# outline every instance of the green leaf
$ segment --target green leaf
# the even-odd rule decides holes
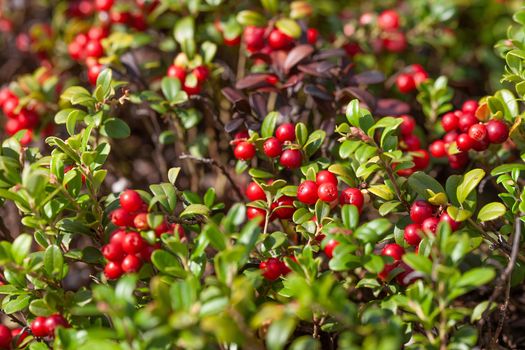
[[[308,135],[308,131],[306,125],[303,123],[299,122],[298,124],[297,122],[295,129],[296,137],[297,141],[300,146],[304,146],[304,145],[307,141]]]
[[[242,10],[244,11],[240,11],[237,15],[236,18],[239,24],[243,26],[257,26],[262,27],[266,25],[267,21],[265,17],[261,14],[255,11],[247,10]]]
[[[360,109],[359,104],[359,100],[355,99],[354,98],[347,106],[346,111],[346,115],[347,119],[351,125],[355,127],[359,127],[359,120],[360,116],[359,109]]]
[[[163,183],[159,184],[150,185],[150,189],[154,196],[150,204],[150,208],[156,202],[160,203],[169,213],[174,212],[177,201],[177,195],[174,186],[170,183]]]
[[[482,302],[477,305],[476,306],[472,312],[471,317],[471,322],[474,322],[479,321],[489,306],[489,301],[488,300]],[[489,313],[497,307],[497,303],[493,302],[491,303],[490,304],[490,310],[487,312]]]
[[[168,170],[168,178],[171,184],[175,186],[175,183],[177,179],[181,169],[180,167],[173,167]]]
[[[55,277],[61,277],[63,270],[64,263],[64,259],[61,251],[59,247],[55,245],[51,245],[46,248],[44,255],[44,269],[48,276]]]
[[[130,134],[130,129],[126,122],[121,119],[113,118],[108,118],[103,124],[101,128],[101,133],[102,135],[117,139],[123,138],[127,138]]]
[[[158,250],[154,251],[151,257],[151,260],[154,266],[160,271],[167,274],[171,275],[175,277],[185,277],[186,273],[182,267],[180,261],[173,255],[164,250]]]
[[[433,194],[428,191],[429,189],[435,194],[441,193],[445,192],[445,191],[439,182],[432,177],[421,171],[417,171],[408,178],[408,183],[411,188],[415,191],[422,197],[426,199],[433,197]]]
[[[267,138],[273,136],[276,125],[278,114],[277,112],[270,112],[264,119],[262,124],[261,127],[261,135],[263,138]]]
[[[478,220],[483,222],[486,221],[490,221],[502,216],[506,213],[506,208],[502,203],[496,202],[486,204],[479,212],[478,215]]]
[[[289,338],[293,332],[296,326],[296,320],[291,317],[285,317],[285,318],[277,320],[271,323],[266,336],[266,342],[269,350],[279,350],[283,349]]]
[[[104,68],[99,74],[97,78],[96,84],[97,88],[100,88],[102,93],[102,99],[99,99],[100,103],[101,102],[108,98],[110,95],[112,91],[111,85],[112,77],[112,70],[108,68]]]
[[[403,256],[403,261],[406,263],[415,270],[419,271],[429,276],[431,275],[432,271],[432,262],[427,257],[413,253],[408,253],[404,255]]]
[[[191,204],[182,211],[184,212],[181,212],[180,217],[183,218],[189,216],[195,216],[197,215],[208,216],[210,212],[209,208],[204,205],[200,204]]]
[[[298,23],[294,20],[287,18],[280,18],[275,24],[276,27],[283,33],[296,39],[300,37],[301,33],[301,28]]]
[[[217,226],[217,225],[210,221],[203,229],[202,231],[203,233],[210,242],[213,247],[220,251],[225,250],[227,242],[226,243],[226,238]]]
[[[3,304],[3,309],[2,311],[6,314],[12,314],[19,311],[24,310],[29,304],[31,300],[31,295],[21,295]]]
[[[457,282],[456,286],[470,289],[479,287],[489,282],[494,278],[496,274],[494,268],[484,267],[480,267],[478,268],[474,268],[469,270],[463,274]]]
[[[476,187],[481,181],[485,175],[485,171],[481,169],[473,169],[464,175],[463,179],[459,185],[456,191],[458,200],[461,205],[468,196]]]
[[[177,95],[181,88],[180,82],[178,79],[171,77],[164,77],[161,82],[161,89],[163,94],[168,101],[171,101],[176,99]]]
[[[464,221],[471,217],[473,213],[469,210],[467,209],[463,209],[452,206],[447,207],[447,213],[451,216],[453,220],[460,222]]]
[[[359,215],[358,208],[354,205],[347,204],[342,206],[341,211],[341,215],[343,224],[345,228],[352,230],[356,228],[359,222]]]
[[[23,260],[27,257],[31,249],[32,241],[32,236],[25,234],[21,234],[16,238],[12,244],[11,253],[13,258],[17,264],[21,264]]]

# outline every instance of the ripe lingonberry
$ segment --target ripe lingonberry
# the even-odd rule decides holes
[[[9,328],[4,325],[0,325],[0,349],[9,349],[11,348],[12,334]]]
[[[410,224],[405,227],[404,232],[404,238],[406,242],[410,245],[414,246],[419,244],[421,240],[421,226],[418,224]]]
[[[433,212],[433,208],[431,204],[424,200],[416,200],[412,205],[410,209],[410,217],[414,223],[420,224],[426,219],[432,216]]]
[[[182,88],[187,94],[189,96],[195,95],[200,93],[201,89],[201,85],[197,84],[195,86],[191,86],[185,83],[184,83],[182,87]]]
[[[440,222],[447,222],[450,226],[452,231],[456,231],[460,227],[461,223],[456,221],[455,221],[446,211],[442,213],[439,219]]]
[[[361,212],[364,202],[364,197],[360,190],[357,188],[348,188],[344,190],[343,190],[340,195],[340,204],[343,205],[347,204],[354,205],[356,206],[359,212]]]
[[[272,207],[273,213],[277,218],[285,220],[291,219],[295,211],[295,209],[293,206],[293,198],[288,196],[282,196],[278,198],[276,202],[272,203]]]
[[[424,220],[421,225],[422,229],[425,233],[430,233],[435,234],[439,223],[439,219],[435,217],[429,217]]]
[[[252,201],[261,200],[266,200],[266,195],[263,189],[255,182],[250,182],[247,187],[245,193],[248,199]]]
[[[123,229],[119,229],[112,232],[112,233],[110,237],[110,242],[111,244],[115,244],[121,246],[125,237],[127,234],[125,230]]]
[[[128,212],[134,212],[140,209],[144,203],[138,192],[129,189],[122,192],[119,197],[120,206],[125,210]]]
[[[144,212],[143,213],[139,213],[134,217],[133,224],[136,229],[140,231],[144,231],[149,229],[148,218],[147,220],[148,214]]]
[[[121,264],[121,268],[123,272],[130,273],[139,271],[142,265],[142,264],[141,260],[135,255],[131,254],[126,256],[123,260]]]
[[[464,113],[458,120],[458,128],[459,128],[461,132],[468,132],[469,128],[475,124],[476,124],[480,121],[471,113]],[[471,136],[472,138],[472,135],[468,135]]]
[[[117,262],[109,261],[104,268],[104,275],[105,275],[107,279],[112,280],[117,279],[122,276],[123,272],[122,268],[121,267],[120,262]]]
[[[251,220],[257,217],[261,217],[263,219],[260,224],[263,225],[264,225],[264,219],[266,216],[266,212],[264,209],[253,207],[247,207],[246,210],[246,215],[249,220]]]
[[[122,249],[128,254],[134,254],[138,253],[143,249],[146,244],[146,243],[139,233],[135,232],[129,232],[124,239],[122,245]]]
[[[302,155],[300,150],[296,149],[286,149],[281,155],[280,160],[280,164],[286,168],[291,169],[295,169],[300,167],[302,163]]]
[[[337,186],[338,182],[337,177],[331,172],[327,170],[322,170],[317,173],[316,178],[316,183],[318,186],[324,183],[331,183]]]
[[[405,94],[410,92],[416,88],[416,85],[412,75],[410,74],[405,73],[401,73],[397,76],[396,80],[396,84],[398,88],[398,89],[401,93]]]
[[[378,17],[378,25],[380,29],[385,30],[394,30],[399,28],[399,17],[398,13],[394,10],[384,10]]]
[[[112,212],[110,216],[111,216],[111,220],[114,225],[119,226],[125,227],[126,226],[131,226],[133,221],[133,217],[124,209],[122,208],[118,208]]]
[[[270,158],[274,158],[281,155],[282,151],[282,143],[275,137],[271,137],[264,142],[263,146],[263,150],[266,156]]]
[[[475,150],[479,152],[486,150],[490,146],[488,138],[483,139],[485,140],[479,141],[475,141],[472,147]]]
[[[5,115],[9,118],[16,118],[17,114],[16,115],[15,111],[18,107],[19,101],[18,97],[14,96],[8,98],[3,104],[2,108]]]
[[[413,133],[416,125],[415,119],[413,117],[406,115],[401,115],[403,116],[398,117],[402,119],[402,123],[400,124],[399,129],[402,135],[409,135]]]
[[[157,246],[148,245],[144,247],[140,253],[140,257],[143,261],[150,262],[151,262],[151,256],[155,250],[159,249],[161,247]]]
[[[340,243],[334,239],[330,239],[326,244],[324,248],[324,251],[327,256],[327,257],[331,259],[333,257],[333,253],[335,249]]]
[[[381,255],[386,256],[392,257],[395,261],[401,260],[402,256],[406,253],[403,247],[398,244],[394,243],[392,243],[390,244],[385,245],[381,252]]]
[[[105,244],[102,248],[102,254],[107,260],[116,262],[120,261],[124,258],[125,254],[123,250],[121,245],[113,243]]]
[[[444,157],[447,155],[447,151],[445,146],[445,142],[441,140],[436,140],[429,146],[429,150],[432,156],[437,158]]]
[[[243,33],[243,39],[246,44],[247,49],[252,52],[256,51],[260,49],[264,46],[264,38],[265,28],[253,26],[247,26]]]
[[[389,275],[399,264],[399,262],[397,261],[391,264],[385,264],[383,270],[379,273],[378,274],[378,278],[384,281],[387,281]]]
[[[208,78],[209,74],[209,69],[205,66],[201,65],[201,66],[196,67],[192,72],[195,76],[198,82],[201,83],[205,81]]]
[[[31,331],[34,337],[45,337],[49,335],[48,329],[45,325],[46,318],[42,316],[37,316],[32,322],[30,326]]]
[[[278,140],[283,143],[287,141],[294,141],[296,137],[295,132],[295,128],[293,124],[289,123],[285,123],[278,126],[275,132],[275,135]]]
[[[474,140],[478,142],[481,142],[487,139],[487,130],[485,125],[477,123],[469,127],[468,131],[468,135]]]
[[[338,195],[338,191],[336,185],[330,182],[326,182],[321,184],[318,186],[318,197],[323,201],[329,203],[337,199]]]
[[[420,140],[416,135],[412,134],[403,137],[403,143],[405,147],[406,150],[411,151],[415,151],[420,149],[421,144]]]
[[[443,128],[446,132],[450,132],[456,129],[457,129],[459,122],[458,118],[454,113],[450,112],[445,114],[444,114],[441,120],[441,124]]]
[[[273,29],[270,33],[268,37],[268,43],[271,48],[275,50],[279,50],[286,49],[293,43],[293,38],[282,32],[278,29]]]
[[[107,37],[109,33],[107,27],[99,26],[97,27],[91,27],[87,33],[87,37],[91,40],[96,40],[100,41],[102,39]]]
[[[310,180],[306,180],[299,185],[297,191],[297,199],[301,202],[305,204],[310,205],[315,204],[318,198],[318,187],[316,183]]]
[[[225,36],[223,36],[223,41],[226,46],[230,46],[230,47],[239,45],[239,44],[241,40],[241,36],[239,35],[236,36],[232,38],[228,38]]]
[[[466,113],[475,113],[478,107],[478,105],[477,101],[473,100],[468,100],[464,102],[462,106],[462,111]]]
[[[114,1],[115,0],[95,0],[95,8],[99,11],[109,11],[113,7]]]
[[[414,151],[412,155],[413,157],[412,159],[414,163],[414,169],[417,170],[422,170],[427,168],[430,162],[430,157],[429,152],[423,149],[419,149],[421,150]]]
[[[46,318],[45,322],[45,326],[49,335],[54,335],[56,328],[61,327],[65,328],[69,328],[70,326],[68,322],[62,315],[58,314],[54,314]]]
[[[414,271],[410,266],[403,262],[399,262],[401,263],[396,267],[398,267],[404,270],[402,272],[396,276],[396,281],[399,285],[403,286],[407,286],[411,284],[416,280],[419,278],[413,274]]]
[[[428,73],[426,72],[417,72],[413,73],[413,78],[416,86],[418,86],[422,83],[426,81],[429,77]]]
[[[90,66],[89,67],[87,73],[88,80],[91,85],[96,85],[97,80],[100,73],[104,68],[104,66],[100,64],[95,64]]]
[[[454,169],[459,169],[465,166],[469,161],[469,156],[467,152],[460,152],[462,153],[451,154],[453,155],[448,155],[448,160],[451,168]]]
[[[254,145],[253,144],[246,141],[242,141],[236,145],[234,150],[234,154],[237,159],[246,161],[250,160],[255,156],[256,150]]]
[[[448,132],[444,135],[443,140],[445,143],[446,144],[450,144],[453,142],[457,140],[457,138],[459,135],[457,131],[453,130],[453,131]]]
[[[27,329],[20,327],[21,328],[16,328],[12,330],[11,331],[12,338],[15,343],[16,347],[20,347],[20,346],[24,340],[25,339],[30,335]],[[2,347],[0,344],[0,348]]]
[[[86,45],[85,49],[85,53],[87,57],[93,57],[98,58],[102,56],[103,56],[104,52],[103,46],[101,45],[100,41],[94,40],[90,40]]]
[[[307,41],[309,44],[313,45],[317,42],[319,34],[319,32],[317,29],[313,28],[308,28],[306,33]]]
[[[281,262],[279,259],[275,258],[270,258],[265,261],[260,261],[262,262],[258,265],[265,279],[272,281],[278,279],[281,274],[282,270]]]
[[[500,144],[504,142],[508,139],[509,135],[509,129],[505,122],[498,120],[493,119],[489,121],[486,125],[488,140],[492,143],[496,144]]]
[[[33,111],[23,108],[18,115],[18,120],[22,129],[32,129],[36,127],[38,123],[39,119],[38,115]]]
[[[461,151],[465,152],[471,150],[474,145],[475,141],[466,133],[463,133],[458,136],[456,140],[457,148]]]
[[[184,67],[174,65],[170,65],[167,71],[167,76],[170,77],[178,79],[182,84],[185,81],[186,77],[186,71]]]

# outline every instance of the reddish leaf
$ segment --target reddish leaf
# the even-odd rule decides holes
[[[299,45],[293,48],[288,54],[283,64],[284,72],[287,73],[296,65],[303,60],[308,57],[314,52],[314,48],[310,45],[302,44],[304,45]]]

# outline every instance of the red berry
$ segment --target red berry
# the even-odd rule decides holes
[[[419,149],[421,150],[414,151],[412,155],[412,159],[415,165],[414,164],[414,169],[417,170],[422,170],[427,168],[430,162],[430,157],[429,152],[423,149]]]
[[[259,267],[265,279],[272,281],[278,279],[281,274],[282,270],[281,262],[279,259],[275,258],[270,258],[265,261],[262,261],[259,265]]]
[[[419,138],[416,135],[413,134],[404,136],[402,145],[405,149],[409,151],[413,151],[420,150],[421,143]]]
[[[185,83],[182,87],[183,91],[185,91],[188,96],[199,94],[201,90],[201,86],[198,84],[194,86],[190,86]]]
[[[469,113],[464,113],[458,120],[458,128],[463,132],[468,132],[469,128],[473,125],[478,123],[479,121],[473,114]]]
[[[16,115],[15,111],[18,107],[19,101],[18,97],[14,96],[12,96],[5,100],[2,107],[4,114],[9,118],[15,118],[17,114]]]
[[[112,7],[114,3],[114,0],[95,0],[94,2],[95,4],[95,8],[100,11],[109,11]]]
[[[308,28],[306,33],[307,41],[309,44],[313,45],[317,42],[319,34],[319,32],[317,29],[313,28]]]
[[[94,40],[99,41],[107,37],[109,33],[108,34],[108,29],[109,28],[100,26],[98,27],[92,27],[88,30],[87,36],[90,40]]]
[[[441,124],[443,128],[446,132],[450,132],[453,131],[458,128],[459,123],[459,119],[458,118],[454,113],[451,112],[444,114],[441,120]]]
[[[460,227],[461,223],[456,221],[455,221],[446,211],[442,213],[439,219],[440,222],[447,222],[450,226],[452,231],[456,231]]]
[[[224,36],[223,39],[223,41],[226,46],[230,46],[230,47],[239,45],[239,44],[241,40],[241,36],[239,35],[233,38],[228,38]]]
[[[68,322],[62,315],[58,314],[54,314],[46,318],[45,325],[47,329],[49,335],[54,335],[56,328],[62,327],[65,328],[69,328],[70,326]]]
[[[386,37],[382,40],[382,44],[388,52],[392,52],[399,53],[406,49],[407,43],[406,37],[404,33],[397,31],[390,31],[386,33]]]
[[[144,213],[140,213],[135,216],[133,222],[135,228],[140,231],[144,231],[149,229],[149,226],[147,218],[148,213],[142,212]]]
[[[115,244],[121,246],[127,233],[126,231],[122,229],[118,229],[111,233],[110,238],[110,242],[111,244]]]
[[[250,182],[247,187],[245,193],[248,199],[252,201],[261,200],[266,200],[266,195],[263,189],[255,182]]]
[[[121,208],[118,208],[112,212],[110,216],[111,216],[111,220],[114,225],[119,226],[125,227],[127,226],[131,226],[133,222],[133,218],[125,209]]]
[[[41,316],[37,316],[32,322],[30,326],[31,331],[34,337],[45,337],[49,335],[48,329],[45,325],[46,318]]]
[[[257,217],[261,217],[263,219],[260,224],[262,225],[260,226],[264,225],[264,220],[266,216],[266,212],[264,209],[253,207],[247,207],[246,210],[246,215],[249,220],[251,220]]]
[[[196,67],[192,72],[195,76],[198,82],[201,83],[205,81],[208,78],[209,74],[209,69],[205,66],[201,65],[201,66]]]
[[[78,42],[74,41],[68,44],[68,52],[72,59],[76,61],[80,60],[83,56],[83,51],[82,53],[83,48]]]
[[[0,348],[3,349],[10,349],[11,347],[11,342],[13,337],[10,329],[4,325],[0,325]]]
[[[424,200],[416,200],[412,205],[410,209],[410,217],[414,223],[420,224],[426,219],[432,216],[434,208],[431,204]]]
[[[331,259],[333,257],[333,253],[335,249],[340,243],[337,241],[333,239],[330,239],[326,244],[324,248],[324,251],[327,256],[327,257]]]
[[[382,271],[378,274],[378,278],[384,281],[386,281],[387,280],[390,273],[392,271],[399,265],[399,262],[396,262],[392,264],[385,264],[385,265]]]
[[[185,81],[186,77],[186,72],[184,67],[173,65],[172,65],[168,68],[167,75],[169,77],[175,78],[177,79],[182,83]]]
[[[143,249],[146,244],[146,243],[139,233],[135,232],[129,232],[124,238],[122,245],[122,249],[128,254],[134,254],[138,253]]]
[[[247,161],[252,159],[255,155],[256,151],[255,146],[251,143],[246,141],[242,141],[235,146],[234,153],[236,159]]]
[[[318,186],[324,183],[331,183],[337,186],[338,182],[337,177],[331,172],[327,170],[322,170],[317,173],[316,178],[316,183]]]
[[[110,243],[105,245],[102,248],[102,254],[107,260],[116,262],[120,261],[124,258],[125,254],[120,244]]]
[[[281,155],[280,160],[280,164],[286,168],[291,169],[295,169],[300,167],[302,163],[302,155],[300,150],[296,149],[286,149]]]
[[[318,196],[322,201],[330,203],[331,202],[337,199],[338,195],[338,192],[337,187],[334,183],[326,182],[321,184],[318,187]]]
[[[13,135],[19,131],[22,130],[20,123],[17,119],[8,119],[5,125],[4,126],[5,132],[9,135]]]
[[[416,88],[415,82],[412,76],[412,75],[406,73],[402,73],[397,76],[396,80],[396,84],[398,88],[398,89],[401,93],[405,94],[410,92]]]
[[[140,209],[144,203],[138,192],[129,189],[122,192],[119,197],[119,201],[122,208],[129,212],[134,212]]]
[[[465,166],[469,161],[469,157],[467,152],[463,152],[461,153],[454,154],[448,156],[449,163],[451,168],[454,169],[459,169]]]
[[[392,243],[390,244],[385,245],[381,252],[381,255],[386,256],[392,257],[395,261],[401,260],[402,256],[406,253],[403,247],[398,244],[394,243]]]
[[[106,265],[104,269],[104,275],[105,275],[107,279],[112,280],[117,279],[122,276],[123,272],[120,262],[114,262],[110,261]]]
[[[462,111],[466,113],[475,113],[478,107],[478,102],[474,100],[468,100],[464,102],[462,106]]]
[[[475,141],[480,142],[482,142],[487,139],[487,130],[485,126],[485,125],[477,123],[469,127],[468,131],[468,135]]]
[[[125,257],[121,264],[121,268],[123,272],[130,273],[139,271],[142,265],[142,263],[140,259],[135,255],[130,254]]]
[[[416,124],[415,120],[413,117],[406,115],[401,115],[403,116],[398,117],[402,119],[402,123],[399,127],[401,134],[406,136],[412,134],[415,128]]]
[[[271,74],[267,76],[265,80],[266,80],[267,83],[274,86],[279,82],[279,78],[275,75]]]
[[[449,132],[444,135],[443,140],[446,143],[444,144],[449,144],[457,140],[457,138],[459,134],[454,130]]]
[[[480,152],[485,150],[488,149],[489,145],[489,141],[487,137],[486,139],[485,139],[481,141],[475,141],[472,148],[477,151]]]
[[[357,188],[347,188],[341,192],[340,199],[340,204],[343,205],[348,204],[355,205],[357,208],[359,212],[361,212],[364,202],[364,197],[361,191]]]
[[[140,256],[142,260],[147,262],[151,262],[151,256],[155,250],[159,249],[160,247],[157,245],[148,245],[144,247],[140,253]]]
[[[293,198],[291,197],[286,196],[282,196],[278,198],[276,202],[272,203],[272,207],[273,213],[277,218],[285,220],[291,219],[295,211],[295,209],[293,205]]]
[[[263,150],[266,156],[270,158],[274,158],[281,155],[282,151],[282,144],[277,138],[273,137],[271,137],[264,142],[263,146]]]
[[[11,333],[13,341],[15,341],[15,343],[16,347],[20,347],[20,346],[26,338],[30,335],[28,331],[29,330],[27,330],[23,328],[16,328],[12,330],[11,329]],[[0,345],[0,347],[1,349],[2,345]]]
[[[293,38],[282,32],[278,29],[273,29],[270,34],[268,38],[268,43],[271,48],[275,50],[279,50],[288,48],[293,42]]]
[[[246,44],[248,50],[253,52],[261,49],[264,45],[264,34],[266,29],[261,27],[251,26],[247,26],[243,33],[243,39]]]
[[[20,140],[20,144],[24,146],[28,145],[32,140],[33,135],[32,130],[27,130],[24,134],[22,138]]]
[[[0,107],[4,106],[3,105],[8,99],[13,97],[16,98],[16,94],[15,96],[12,91],[7,87],[5,87],[0,90]]]
[[[94,64],[89,67],[87,73],[88,80],[91,85],[95,86],[99,75],[104,68],[104,66],[100,64]]]
[[[475,142],[467,133],[462,133],[457,137],[456,141],[457,147],[460,151],[465,152],[469,151],[473,146]]]
[[[295,127],[293,124],[289,123],[284,123],[286,124],[282,124],[275,130],[275,135],[278,140],[283,143],[287,141],[294,141],[296,137],[295,132]]]
[[[87,44],[85,48],[85,53],[87,57],[93,57],[98,58],[102,56],[103,56],[104,52],[103,46],[101,45],[100,41],[94,40],[90,40]]]
[[[430,234],[430,233],[435,234],[437,230],[437,227],[439,223],[439,219],[435,217],[430,217],[428,218],[427,218],[423,221],[421,226],[423,231]]]
[[[131,18],[130,13],[126,12],[115,11],[111,11],[110,14],[110,19],[112,23],[117,24],[127,24],[130,20]]]
[[[17,119],[18,119],[21,129],[31,129],[35,128],[38,124],[39,118],[37,114],[33,111],[23,108],[18,115]]]
[[[394,30],[399,28],[399,17],[398,13],[394,10],[385,10],[379,15],[378,20],[378,25],[380,29],[385,30]]]
[[[399,285],[403,286],[407,286],[411,284],[420,277],[413,275],[414,270],[404,262],[402,262],[397,266],[402,269],[403,269],[403,272],[402,272],[396,276],[396,281]]]
[[[428,73],[424,72],[417,72],[413,74],[413,78],[416,86],[418,86],[422,83],[426,81],[429,77]]]
[[[434,141],[429,147],[429,150],[433,157],[440,158],[440,157],[444,157],[447,155],[447,151],[445,146],[445,142],[441,140],[436,140],[438,141]]]
[[[420,232],[421,230],[421,226],[417,224],[410,224],[405,227],[404,234],[404,238],[405,240],[408,244],[413,246],[418,245],[421,240],[421,236]]]
[[[315,204],[318,198],[318,187],[316,183],[310,180],[306,180],[299,185],[297,191],[297,199],[301,202],[305,204],[310,205]]]
[[[488,140],[492,143],[496,144],[500,144],[504,142],[508,139],[509,135],[509,129],[507,125],[503,121],[499,120],[490,120],[486,125]]]

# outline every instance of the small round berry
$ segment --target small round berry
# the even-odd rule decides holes
[[[182,87],[182,88],[186,93],[189,96],[195,95],[200,93],[201,89],[201,85],[197,84],[195,86],[191,86],[185,83],[184,83]]]
[[[394,10],[386,10],[382,12],[381,13],[378,18],[378,25],[380,29],[385,30],[395,30],[399,28],[399,17],[398,13]]]
[[[140,257],[143,261],[147,262],[151,262],[151,256],[155,250],[159,249],[160,247],[156,245],[148,245],[144,247],[140,253]]]
[[[120,261],[124,258],[125,254],[125,253],[120,244],[110,243],[105,245],[102,248],[102,254],[108,261],[112,261],[116,262]]]
[[[87,73],[88,80],[91,85],[95,86],[99,75],[104,68],[104,66],[100,64],[96,64],[89,66]]]
[[[263,146],[263,150],[266,156],[270,158],[274,158],[280,156],[282,153],[282,143],[275,137],[271,137],[264,142]]]
[[[421,226],[423,231],[426,233],[431,234],[429,233],[435,234],[437,230],[437,227],[439,223],[439,219],[435,217],[431,217],[427,218],[423,221]]]
[[[454,231],[458,230],[461,224],[462,223],[455,221],[446,211],[442,213],[439,219],[440,222],[447,222],[450,226],[452,231]]]
[[[242,130],[237,132],[236,132],[231,143],[231,144],[235,146],[236,145],[243,141],[247,140],[249,138],[249,134],[247,130]]]
[[[37,316],[32,322],[30,326],[31,332],[34,336],[39,338],[48,336],[49,334],[47,327],[45,325],[46,318],[42,316]]]
[[[414,246],[419,244],[421,240],[421,236],[420,232],[421,230],[421,226],[417,224],[410,224],[405,227],[404,232],[404,238],[406,242],[410,245]]]
[[[356,206],[359,212],[361,212],[364,202],[364,197],[361,191],[357,188],[348,188],[344,190],[343,190],[340,195],[340,204],[343,205],[347,204],[354,205]]]
[[[24,129],[32,129],[36,127],[38,125],[39,119],[38,115],[33,111],[23,108],[18,115],[18,120],[21,128]]]
[[[392,257],[395,261],[399,261],[405,253],[405,251],[403,247],[398,244],[394,243],[389,244],[385,245],[381,252],[381,255],[386,256]]]
[[[478,102],[474,100],[468,100],[464,102],[462,106],[462,111],[466,113],[475,113],[478,108]]]
[[[228,38],[225,36],[223,36],[223,43],[227,46],[231,47],[239,45],[241,40],[241,36],[239,35],[236,36],[232,38]]]
[[[80,44],[75,41],[74,41],[70,43],[69,43],[67,48],[68,50],[68,52],[72,59],[76,61],[80,60],[82,57],[82,52],[83,48]]]
[[[85,48],[85,53],[87,57],[93,57],[98,58],[104,55],[104,49],[100,41],[94,40],[90,40],[87,44]]]
[[[282,32],[278,29],[273,29],[268,37],[268,43],[271,48],[275,50],[279,50],[286,49],[293,43],[293,38]]]
[[[17,114],[15,112],[19,104],[19,100],[17,96],[12,96],[5,101],[2,107],[4,114],[9,118],[16,118]]]
[[[138,253],[143,249],[146,244],[146,243],[139,233],[135,232],[129,232],[124,239],[122,245],[122,249],[128,254],[134,254]]]
[[[429,76],[427,72],[415,72],[414,74],[413,72],[413,77],[416,87],[417,87],[422,83],[429,79]]]
[[[315,204],[318,198],[318,187],[316,183],[310,180],[306,180],[299,185],[297,191],[297,199],[301,202],[305,204],[310,205]]]
[[[485,151],[489,146],[490,144],[488,138],[485,139],[481,141],[475,141],[472,147],[475,150],[479,152]]]
[[[459,169],[465,166],[469,161],[469,156],[467,152],[462,152],[457,154],[449,155],[448,158],[451,169]]]
[[[179,80],[182,84],[185,81],[186,77],[186,71],[184,67],[173,65],[172,65],[168,68],[167,75],[168,77],[175,78]]]
[[[115,244],[121,246],[122,246],[124,239],[127,234],[127,232],[126,231],[122,229],[118,229],[111,233],[110,240],[110,244]]]
[[[318,186],[324,183],[331,183],[337,186],[338,182],[337,177],[331,172],[327,170],[322,170],[317,173],[316,178],[316,183]]]
[[[397,76],[396,80],[396,84],[398,89],[401,93],[406,94],[410,92],[416,88],[416,85],[412,75],[405,73],[401,73]]]
[[[134,212],[140,209],[144,203],[138,192],[134,190],[129,190],[129,189],[122,192],[119,197],[120,206],[125,210],[128,212]]]
[[[248,51],[254,52],[261,49],[264,45],[264,36],[266,28],[262,27],[251,26],[247,26],[244,30],[243,35],[243,39],[246,44]]]
[[[266,200],[266,195],[263,189],[255,182],[250,182],[247,187],[245,193],[248,199],[252,201],[261,200]]]
[[[264,209],[253,207],[247,207],[246,210],[246,215],[249,220],[251,220],[258,217],[261,217],[263,220],[260,222],[261,226],[264,225],[264,219],[266,216],[266,212]]]
[[[11,347],[11,342],[13,337],[11,331],[8,327],[4,325],[0,325],[0,349],[10,349]]]
[[[449,132],[444,135],[443,140],[445,143],[446,144],[450,144],[457,140],[457,138],[459,135],[457,131],[454,130]]]
[[[280,164],[286,168],[291,169],[295,169],[300,167],[302,163],[302,155],[300,150],[296,149],[286,149],[281,155],[280,160]]]
[[[416,151],[420,149],[421,144],[420,140],[416,135],[412,134],[404,136],[402,140],[404,145],[405,149],[409,151]]]
[[[95,8],[99,11],[109,11],[113,7],[114,1],[114,0],[94,0]]]
[[[121,264],[121,268],[123,272],[128,273],[136,272],[140,270],[142,264],[141,260],[135,255],[131,254],[125,257]]]
[[[480,142],[482,142],[487,139],[487,130],[485,125],[477,123],[469,127],[468,131],[468,135],[475,141]]]
[[[282,196],[277,199],[277,201],[272,204],[273,215],[280,219],[287,220],[291,219],[295,211],[293,204],[293,198],[288,196]]]
[[[58,314],[54,314],[48,317],[47,316],[45,323],[45,327],[47,328],[49,336],[50,335],[54,335],[56,329],[60,327],[67,328],[71,327],[70,326],[68,322],[62,315]]]
[[[318,186],[318,198],[325,202],[330,203],[337,199],[338,195],[338,191],[336,185],[330,182],[326,182],[321,184]]]
[[[399,264],[399,262],[395,262],[391,264],[385,264],[383,270],[378,274],[378,278],[386,282],[391,271],[393,271]]]
[[[91,40],[96,40],[101,41],[99,40],[106,38],[109,34],[108,29],[109,28],[101,26],[97,26],[99,27],[91,27],[87,33],[87,37]]]
[[[11,330],[12,339],[16,342],[15,343],[16,347],[20,347],[20,346],[23,342],[30,334],[28,330],[21,327]],[[0,347],[1,349],[1,344]]]
[[[414,163],[414,169],[417,170],[423,170],[427,168],[430,162],[430,156],[427,150],[422,149],[420,150],[414,151],[412,155],[412,159]]]
[[[441,120],[441,124],[445,132],[449,132],[453,131],[458,128],[459,123],[459,119],[454,113],[450,112],[445,114],[444,114]]]
[[[324,251],[327,256],[327,257],[331,259],[333,257],[333,253],[335,249],[340,243],[337,241],[333,239],[330,239],[326,244],[324,248]]]
[[[504,121],[494,119],[487,122],[486,126],[488,138],[491,143],[496,144],[500,144],[504,142],[508,139],[509,135],[509,129],[507,125]]]
[[[284,123],[286,124],[282,124],[275,130],[275,135],[279,141],[283,143],[287,141],[294,141],[296,138],[294,125],[290,123]]]
[[[433,207],[430,203],[424,200],[416,200],[412,205],[410,209],[410,217],[414,223],[420,224],[426,219],[432,216],[434,208]]]
[[[201,65],[201,66],[196,67],[192,72],[195,76],[198,82],[201,83],[205,81],[208,78],[209,74],[209,69],[205,66]]]
[[[118,208],[112,212],[110,216],[111,216],[111,220],[114,225],[123,227],[130,226],[131,226],[133,222],[133,218],[125,209],[121,208]]]
[[[275,258],[270,258],[265,261],[262,261],[259,265],[259,267],[262,272],[263,277],[268,280],[272,281],[278,279],[281,274],[282,270],[281,266],[281,262],[279,259]]]
[[[468,132],[469,128],[474,125],[478,123],[480,121],[471,113],[464,113],[458,120],[458,128],[463,132]]]
[[[104,274],[108,280],[113,280],[117,279],[121,277],[123,273],[120,262],[115,262],[109,261],[104,268]]]
[[[438,158],[444,157],[447,156],[447,151],[445,146],[445,142],[441,140],[436,140],[429,146],[429,150],[432,156]]]
[[[247,161],[252,159],[255,155],[256,151],[255,146],[251,143],[246,141],[242,141],[235,146],[234,153],[236,159]]]
[[[308,44],[315,45],[317,41],[319,36],[319,32],[317,29],[313,28],[308,28],[306,34]]]
[[[466,133],[462,133],[457,137],[456,141],[457,147],[460,151],[465,152],[469,151],[474,145],[475,141]]]
[[[135,228],[140,231],[145,231],[149,229],[148,219],[148,215],[145,211],[136,215],[135,216],[133,222]]]
[[[403,116],[398,117],[402,119],[402,123],[400,124],[399,129],[402,135],[409,135],[413,133],[416,125],[416,122],[414,118],[410,116],[406,115],[401,115]]]
[[[402,262],[397,266],[402,269],[403,269],[403,272],[402,272],[396,276],[396,282],[400,285],[405,287],[411,284],[416,281],[419,277],[414,275],[413,273],[414,271],[410,266],[403,262]]]

